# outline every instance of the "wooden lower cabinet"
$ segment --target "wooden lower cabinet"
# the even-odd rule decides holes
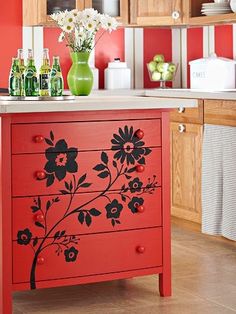
[[[185,124],[173,122],[171,124],[171,156],[172,176],[171,180],[172,184],[171,195],[171,201],[172,215],[181,218],[195,222],[201,223],[201,179],[202,147],[203,125],[199,124],[191,124],[187,123]]]

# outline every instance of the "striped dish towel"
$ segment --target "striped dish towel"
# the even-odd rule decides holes
[[[236,241],[236,127],[205,125],[203,147],[202,183],[202,232],[212,235],[220,235]]]

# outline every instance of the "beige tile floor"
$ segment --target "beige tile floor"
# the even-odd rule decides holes
[[[225,314],[236,313],[236,243],[219,238],[212,237],[201,234],[197,225],[187,223],[174,219],[172,223],[173,296],[169,298],[160,298],[157,289],[157,276],[150,276],[125,280],[78,286],[14,293],[14,314],[101,314],[163,314]]]

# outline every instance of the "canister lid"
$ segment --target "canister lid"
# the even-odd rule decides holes
[[[231,59],[220,57],[219,57],[214,53],[213,53],[207,58],[203,58],[194,60],[189,62],[190,65],[195,64],[199,64],[214,63],[212,62],[217,63],[231,63],[236,64],[236,61]]]
[[[114,61],[113,62],[109,62],[108,64],[108,68],[118,69],[123,68],[127,68],[127,64],[126,62],[122,62],[121,63],[120,58],[114,58]]]

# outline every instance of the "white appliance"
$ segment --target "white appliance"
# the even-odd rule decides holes
[[[112,16],[116,17],[120,15],[120,0],[93,0],[92,3],[92,7],[98,11],[100,13],[104,13],[109,15]]]
[[[218,91],[226,89],[234,89],[236,86],[236,61],[230,59],[218,57],[216,54],[212,54],[209,58],[205,58],[199,59],[189,62],[190,66],[191,83],[190,84],[192,89],[208,89]]]
[[[108,64],[108,68],[105,69],[105,89],[111,90],[112,89],[130,89],[131,87],[131,71],[127,66],[126,62],[121,62],[119,58],[115,58],[114,62],[109,62]]]

